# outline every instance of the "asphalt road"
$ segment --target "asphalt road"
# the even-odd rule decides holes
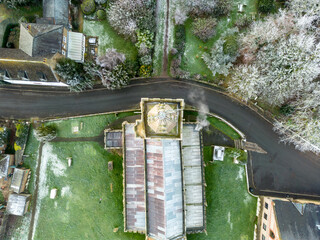
[[[208,105],[210,112],[220,115],[239,129],[245,134],[248,141],[256,143],[265,150],[268,154],[249,153],[251,157],[248,163],[248,176],[251,193],[261,195],[320,200],[320,157],[310,153],[301,153],[292,146],[279,143],[279,136],[273,132],[271,124],[258,114],[240,103],[216,91],[207,85],[186,81],[159,79],[157,80],[143,80],[135,81],[130,85],[122,90],[110,91],[103,89],[98,89],[82,93],[70,93],[64,90],[50,89],[32,90],[25,87],[20,92],[19,88],[9,89],[4,88],[0,89],[0,118],[28,119],[32,117],[46,118],[70,116],[98,113],[128,109],[135,106],[137,107],[141,97],[178,98],[183,98],[188,105],[197,106],[201,100]],[[197,96],[197,100],[191,100],[190,94]]]

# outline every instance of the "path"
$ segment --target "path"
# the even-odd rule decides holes
[[[166,0],[167,7],[166,18],[165,33],[165,37],[163,53],[163,63],[162,72],[161,76],[168,76],[168,37],[169,19],[169,12],[170,0]]]
[[[28,240],[32,240],[34,224],[34,220],[36,211],[36,207],[38,198],[39,186],[40,171],[41,167],[41,163],[42,151],[44,143],[40,143],[38,155],[38,163],[36,171],[36,175],[35,188],[34,193],[32,197],[32,213],[30,225],[29,230]]]

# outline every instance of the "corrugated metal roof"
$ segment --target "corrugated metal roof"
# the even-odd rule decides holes
[[[194,229],[204,228],[204,202],[202,166],[201,144],[200,139],[200,132],[195,130],[196,125],[192,124],[183,126],[182,154],[184,173],[184,185],[186,197],[186,223],[187,231],[191,231]]]
[[[181,160],[180,155],[180,145],[178,140],[162,140],[148,139],[146,141],[147,171],[147,185],[148,231],[148,235],[155,239],[173,239],[176,237],[184,235],[183,205],[182,184]]]
[[[13,190],[14,192],[19,193],[23,191],[22,186],[23,186],[23,182],[26,176],[25,174],[27,174],[27,170],[16,168],[14,171],[14,173],[11,181],[10,190]]]
[[[85,37],[82,33],[72,32],[68,32],[68,42],[67,57],[71,59],[79,62],[83,62],[84,61],[85,43]]]

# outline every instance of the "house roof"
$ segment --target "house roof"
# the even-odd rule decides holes
[[[13,164],[14,164],[14,155],[10,155],[8,154],[6,155],[0,155],[0,177],[7,177],[10,165]]]
[[[15,191],[13,192],[19,193],[23,191],[23,186],[25,183],[27,179],[27,175],[29,170],[16,168],[14,171],[13,176],[11,181],[10,190]]]
[[[0,71],[7,71],[11,80],[33,81],[52,82],[57,82],[57,81],[50,67],[43,63],[35,62],[13,61],[1,61],[0,59]],[[24,77],[28,77],[29,80],[28,80]]]
[[[29,196],[25,195],[14,194],[10,194],[9,197],[6,210],[9,214],[20,216],[23,216],[26,210],[28,199]]]
[[[34,57],[47,57],[52,55],[57,52],[61,53],[63,32],[63,26],[61,25],[44,24],[26,23],[21,23],[20,32],[20,43],[19,48],[28,54]]]
[[[310,204],[306,204],[305,208],[302,215],[291,202],[275,200],[275,210],[279,228],[280,232],[281,239],[284,240],[301,239],[316,240],[320,239],[320,229],[318,229],[317,225],[320,225],[320,205]]]
[[[64,27],[68,27],[69,17],[69,4],[68,0],[44,0],[43,3],[43,17],[46,18],[54,18],[55,25],[56,24],[60,24],[66,26]]]
[[[185,235],[184,228],[183,202],[182,185],[182,175],[180,151],[180,145],[178,140],[173,140],[165,139],[161,140],[155,139],[146,139],[147,189],[147,220],[148,224],[147,231],[148,236],[158,240],[167,239],[174,239],[179,236],[181,237]]]
[[[145,217],[146,213],[145,200],[145,188],[144,147],[144,143],[143,139],[137,138],[135,137],[134,128],[134,124],[125,124],[123,133],[124,137],[124,142],[125,146],[124,153],[124,174],[125,184],[124,188],[125,194],[125,223],[126,230],[133,231],[138,231],[145,232]]]
[[[200,132],[195,130],[197,124],[184,124],[183,126],[182,153],[185,188],[186,200],[185,199],[186,211],[186,227],[188,232],[201,231],[205,229],[204,208],[204,200],[203,177],[203,165],[201,143],[200,136]]]
[[[85,43],[85,37],[82,33],[74,32],[68,32],[67,52],[67,57],[71,59],[79,62],[83,62],[84,61]]]
[[[0,61],[3,60],[19,60],[36,61],[43,61],[44,58],[42,57],[32,57],[30,56],[20,49],[5,48],[1,48],[0,51]]]

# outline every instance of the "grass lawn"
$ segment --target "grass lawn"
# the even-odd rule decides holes
[[[56,125],[58,130],[57,136],[60,137],[69,138],[76,137],[74,138],[81,137],[92,137],[97,136],[103,132],[107,125],[116,120],[124,117],[134,115],[134,112],[124,112],[117,115],[113,114],[101,115],[85,117],[81,117],[64,120],[60,120],[49,122]],[[79,133],[73,133],[72,130],[73,127],[79,127]],[[82,125],[82,130],[81,128]]]
[[[212,126],[213,126],[223,133],[228,136],[232,139],[234,140],[241,139],[241,136],[233,129],[227,124],[221,120],[217,118],[213,117],[209,117],[208,120]]]
[[[114,240],[121,239],[144,239],[144,236],[139,234],[128,234],[123,232],[123,213],[122,194],[123,190],[122,181],[122,158],[107,152],[97,143],[93,142],[67,142],[45,144],[43,151],[42,159],[46,166],[41,167],[41,173],[39,185],[41,189],[39,193],[40,203],[40,212],[36,218],[37,225],[34,240],[51,239],[67,240],[74,239],[110,239]],[[53,188],[58,188],[58,196],[55,200],[49,199],[49,191]],[[108,173],[107,161],[114,161],[114,170]],[[72,167],[68,168],[66,158],[72,155],[73,161]],[[112,230],[119,226],[119,230],[116,234]],[[111,193],[110,184],[112,184],[113,191]],[[98,202],[101,197],[102,199],[101,203]]]
[[[235,22],[240,15],[244,14],[248,14],[252,12],[256,12],[256,8],[257,0],[246,0],[244,1],[234,0],[234,7],[230,14],[230,19],[228,23],[228,17],[224,17],[220,18],[218,24],[216,28],[216,35],[205,43],[192,34],[192,19],[189,18],[185,23],[186,33],[186,38],[185,51],[183,56],[181,65],[182,69],[187,71],[191,73],[191,75],[196,74],[200,74],[208,77],[206,78],[210,81],[214,80],[212,73],[207,67],[201,57],[204,52],[210,52],[210,49],[219,38],[221,34],[229,28],[233,27]],[[241,2],[242,3],[246,3],[248,7],[244,7],[245,13],[237,13],[237,4]]]
[[[106,48],[112,48],[117,49],[117,51],[125,54],[127,58],[131,60],[136,61],[138,52],[134,44],[130,40],[126,40],[121,36],[117,34],[115,30],[110,26],[107,20],[101,21],[96,21],[84,20],[83,27],[83,33],[89,36],[99,36],[99,55],[104,55]]]
[[[200,240],[204,239],[217,240],[226,239],[245,240],[249,240],[253,239],[254,230],[254,226],[256,219],[256,215],[257,199],[251,196],[247,191],[245,171],[245,167],[241,165],[232,164],[232,159],[229,154],[230,149],[227,149],[224,161],[222,162],[208,163],[212,158],[212,147],[204,147],[204,158],[207,165],[205,168],[206,190],[206,198],[208,205],[206,214],[207,220],[207,231],[208,235],[200,234],[189,235],[187,239],[194,240]]]

